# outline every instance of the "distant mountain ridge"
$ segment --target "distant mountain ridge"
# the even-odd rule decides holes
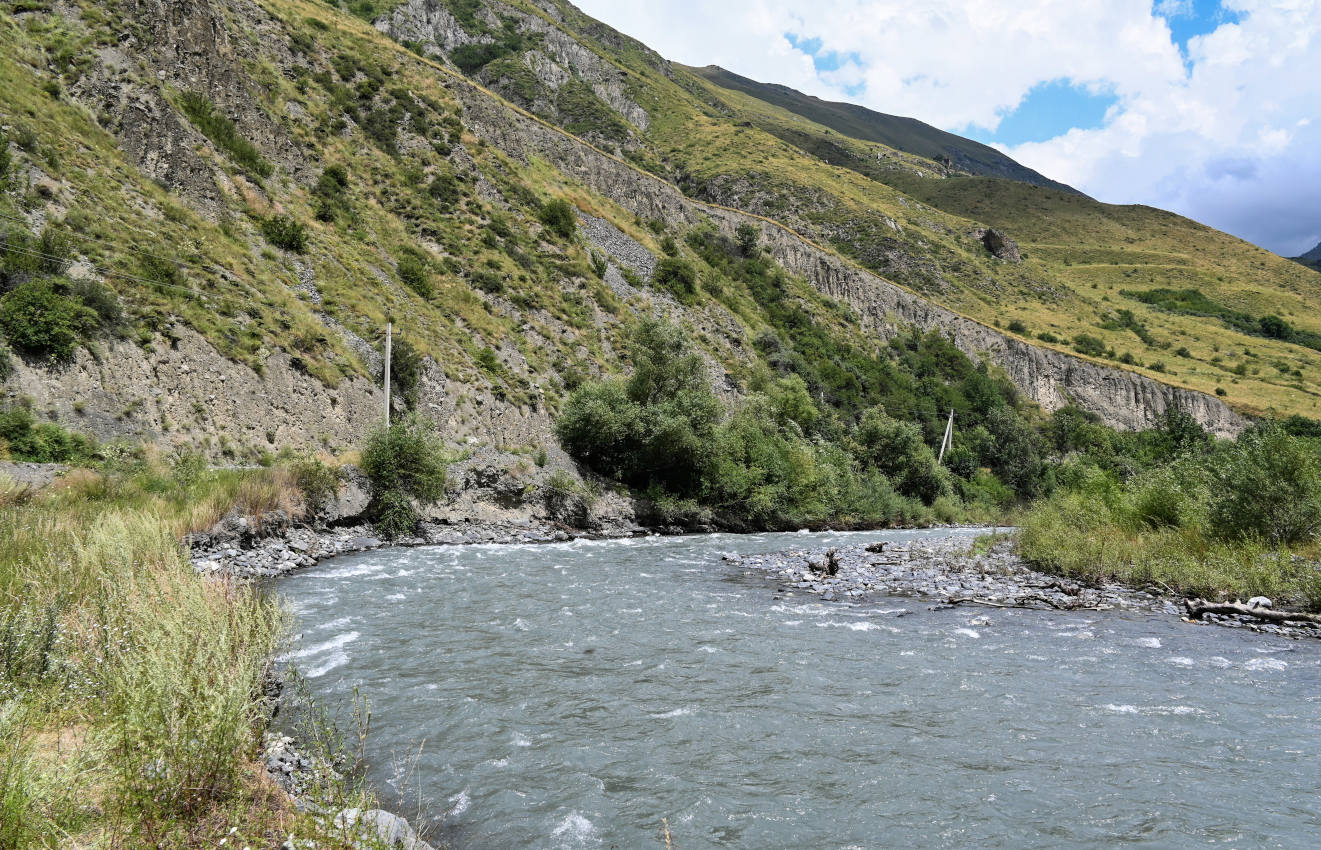
[[[977,176],[999,177],[1076,194],[1083,194],[1072,187],[1049,178],[1021,164],[994,148],[939,129],[913,118],[884,114],[850,103],[826,101],[779,84],[762,83],[739,75],[715,65],[703,67],[687,67],[689,71],[722,88],[742,92],[855,139],[876,142],[912,154],[939,161],[945,157],[957,168]]]
[[[1321,271],[1321,243],[1319,243],[1309,251],[1293,259],[1300,263],[1317,268]]]

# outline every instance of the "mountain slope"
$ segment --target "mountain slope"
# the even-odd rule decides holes
[[[1300,256],[1293,259],[1297,262],[1309,267],[1314,268],[1321,271],[1321,242],[1314,248]]]
[[[581,133],[591,142],[679,186],[689,197],[740,209],[777,220],[894,283],[983,323],[1009,329],[1024,326],[1033,344],[1095,358],[1167,383],[1221,395],[1246,413],[1319,415],[1321,376],[1309,346],[1297,344],[1316,328],[1321,289],[1295,265],[1180,217],[1099,204],[1078,194],[1005,180],[970,178],[945,165],[881,144],[848,136],[742,92],[721,87],[593,20],[562,0],[466,2],[408,0],[373,18],[376,27],[425,55],[461,66],[459,70],[548,121]],[[1212,316],[1172,311],[1120,293],[1206,288],[1219,314],[1234,314],[1236,326]],[[985,246],[985,231],[999,221],[1009,240],[1031,245],[1020,263],[995,256]],[[1298,332],[1288,340],[1244,331],[1277,312]],[[1061,229],[1035,226],[1056,216],[1081,228],[1060,240]],[[582,122],[577,116],[609,110],[613,120]],[[1140,242],[1153,254],[1126,254]]]
[[[825,101],[781,85],[761,83],[733,73],[717,66],[687,69],[721,88],[737,91],[782,109],[857,140],[875,142],[980,176],[1001,177],[1035,185],[1073,192],[1072,188],[1048,178],[990,147],[936,128],[915,119],[879,113],[854,104]]]
[[[3,208],[6,244],[58,247],[67,276],[106,284],[124,312],[57,370],[33,356],[15,357],[9,390],[39,410],[85,431],[198,445],[215,454],[253,459],[284,444],[342,450],[378,415],[381,332],[387,318],[418,356],[416,385],[403,395],[454,435],[521,447],[546,444],[557,405],[578,380],[625,367],[621,341],[638,316],[657,311],[690,325],[716,377],[736,395],[757,371],[785,360],[762,344],[802,345],[791,328],[816,328],[828,343],[795,351],[813,394],[849,417],[890,391],[867,372],[902,356],[886,342],[904,338],[910,323],[948,333],[963,352],[996,364],[1046,410],[1077,401],[1125,428],[1151,424],[1172,403],[1188,407],[1217,432],[1231,433],[1243,424],[1211,395],[1220,375],[1174,374],[1069,352],[1070,345],[997,330],[1016,309],[1049,309],[1073,330],[1111,320],[1112,306],[1063,273],[1063,258],[1000,259],[978,233],[993,217],[926,198],[931,187],[962,185],[928,159],[832,133],[853,168],[834,164],[746,121],[742,111],[774,108],[712,84],[560,3],[405,2],[379,5],[369,24],[321,3],[291,0],[228,3],[122,0],[113,19],[95,3],[24,4],[3,21],[0,72],[10,96],[0,108],[11,160]],[[791,314],[774,314],[754,287],[726,277],[699,252],[708,225],[729,240],[739,225],[753,225],[790,278]],[[699,283],[692,293],[669,293],[648,274],[670,253],[695,268]],[[1235,388],[1228,399],[1248,409],[1308,412],[1288,385],[1265,405]],[[583,225],[564,228],[546,210],[561,199],[578,208]],[[1238,264],[1247,253],[1211,233],[1207,244]],[[577,137],[533,119],[468,79],[476,80]],[[1079,196],[994,180],[1024,189],[1032,199]],[[1245,370],[1242,389],[1281,385]],[[920,422],[938,430],[936,402],[928,398]],[[1096,237],[1103,248],[1126,236],[1106,231]],[[1277,289],[1274,269],[1264,270],[1263,287]],[[817,140],[829,129],[799,122]],[[1292,344],[1263,338],[1263,350]],[[83,290],[60,282],[56,295]]]

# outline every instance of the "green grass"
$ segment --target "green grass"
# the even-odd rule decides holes
[[[6,847],[217,846],[275,846],[293,833],[335,848],[343,841],[328,825],[293,811],[272,792],[255,757],[269,707],[263,701],[262,679],[284,635],[285,614],[270,596],[247,586],[204,578],[193,571],[178,542],[181,532],[210,526],[232,504],[256,515],[277,508],[295,511],[301,498],[287,469],[209,472],[195,464],[139,458],[99,472],[80,470],[37,495],[0,483],[0,844]],[[315,792],[325,806],[369,803],[355,784],[329,782]]]
[[[273,174],[274,168],[250,141],[243,137],[232,120],[216,112],[215,107],[205,96],[193,91],[184,91],[179,98],[181,109],[199,131],[229,155],[233,161],[258,177],[265,178]]]

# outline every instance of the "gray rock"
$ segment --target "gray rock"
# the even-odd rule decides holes
[[[1273,603],[1270,598],[1262,596],[1255,596],[1250,598],[1247,603],[1249,607],[1257,608],[1257,607],[1269,609],[1273,608]]]
[[[420,839],[406,820],[383,810],[377,809],[363,811],[355,808],[342,810],[334,817],[334,825],[350,834],[355,846],[366,850],[380,846],[405,850],[433,850],[430,845]]]

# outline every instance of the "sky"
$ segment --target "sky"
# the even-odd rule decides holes
[[[1300,255],[1321,241],[1321,0],[756,0],[574,0],[585,12],[644,42],[668,58],[689,65],[715,64],[758,81],[780,83],[816,96],[915,118],[996,147],[1024,164],[1108,203],[1145,203],[1180,213],[1286,256]]]

